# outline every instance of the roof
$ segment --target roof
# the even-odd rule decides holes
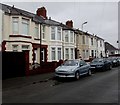
[[[44,19],[42,17],[38,16],[35,14],[31,13],[27,11],[26,11],[16,8],[13,6],[12,7],[4,4],[2,4],[2,9],[6,14],[13,15],[20,15],[25,16],[31,18],[33,18],[31,19],[35,22],[42,23],[44,23]]]
[[[67,26],[57,21],[50,19],[43,19],[43,17],[41,16],[39,16],[33,13],[31,13],[27,11],[16,8],[14,6],[10,6],[3,4],[0,3],[2,5],[2,9],[6,14],[13,15],[20,15],[25,16],[33,19],[31,20],[37,23],[43,23],[44,24],[56,26],[67,27]],[[72,28],[66,28],[70,30]]]
[[[46,19],[45,22],[47,25],[52,25],[57,26],[61,26],[61,23],[51,19]]]
[[[118,50],[118,49],[114,47],[114,46],[107,42],[105,42],[105,50]]]

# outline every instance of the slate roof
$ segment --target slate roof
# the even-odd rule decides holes
[[[44,23],[44,19],[42,17],[38,16],[35,14],[31,13],[27,11],[26,11],[16,8],[13,6],[12,7],[4,4],[0,4],[2,5],[2,9],[6,14],[13,15],[21,15],[26,17],[33,18],[31,19],[35,22],[42,23]]]
[[[114,47],[114,46],[107,42],[105,42],[105,50],[118,50],[118,49]]]

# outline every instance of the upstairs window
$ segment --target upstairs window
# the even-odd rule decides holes
[[[65,42],[69,42],[68,31],[65,31]]]
[[[18,34],[19,32],[19,18],[17,17],[13,17],[12,20],[12,33],[14,34]]]
[[[74,41],[73,32],[70,32],[70,42],[73,42]]]
[[[93,45],[93,38],[91,38],[91,45]]]
[[[82,36],[82,41],[84,45],[85,43],[85,36]]]
[[[61,40],[61,29],[62,28],[58,27],[57,32],[57,40]]]
[[[88,37],[87,35],[86,37],[86,44],[88,45],[89,42]]]
[[[29,33],[29,20],[27,19],[22,19],[22,34],[28,35]]]
[[[54,40],[55,40],[55,27],[53,25],[51,28],[51,39]]]
[[[102,41],[100,41],[100,47],[102,47]]]
[[[42,39],[45,39],[45,25],[43,25],[42,28]]]
[[[37,23],[35,26],[35,37],[38,38],[39,38],[39,25]]]

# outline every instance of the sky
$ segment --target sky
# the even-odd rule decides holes
[[[118,39],[118,2],[79,2],[73,1],[71,2],[2,2],[4,3],[12,6],[13,5],[18,8],[34,13],[36,13],[37,8],[39,8],[43,6],[47,9],[47,15],[48,19],[50,17],[54,20],[64,23],[64,25],[67,20],[73,20],[73,24],[74,28],[78,28],[81,29],[83,23],[87,21],[87,22],[88,23],[83,25],[83,29],[84,31],[88,31],[91,35],[92,34],[96,35],[104,39],[108,42],[112,44],[113,46],[118,47],[117,41]]]

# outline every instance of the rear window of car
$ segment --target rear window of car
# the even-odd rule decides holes
[[[78,61],[76,60],[70,60],[66,61],[62,64],[65,66],[77,66],[78,65]]]

